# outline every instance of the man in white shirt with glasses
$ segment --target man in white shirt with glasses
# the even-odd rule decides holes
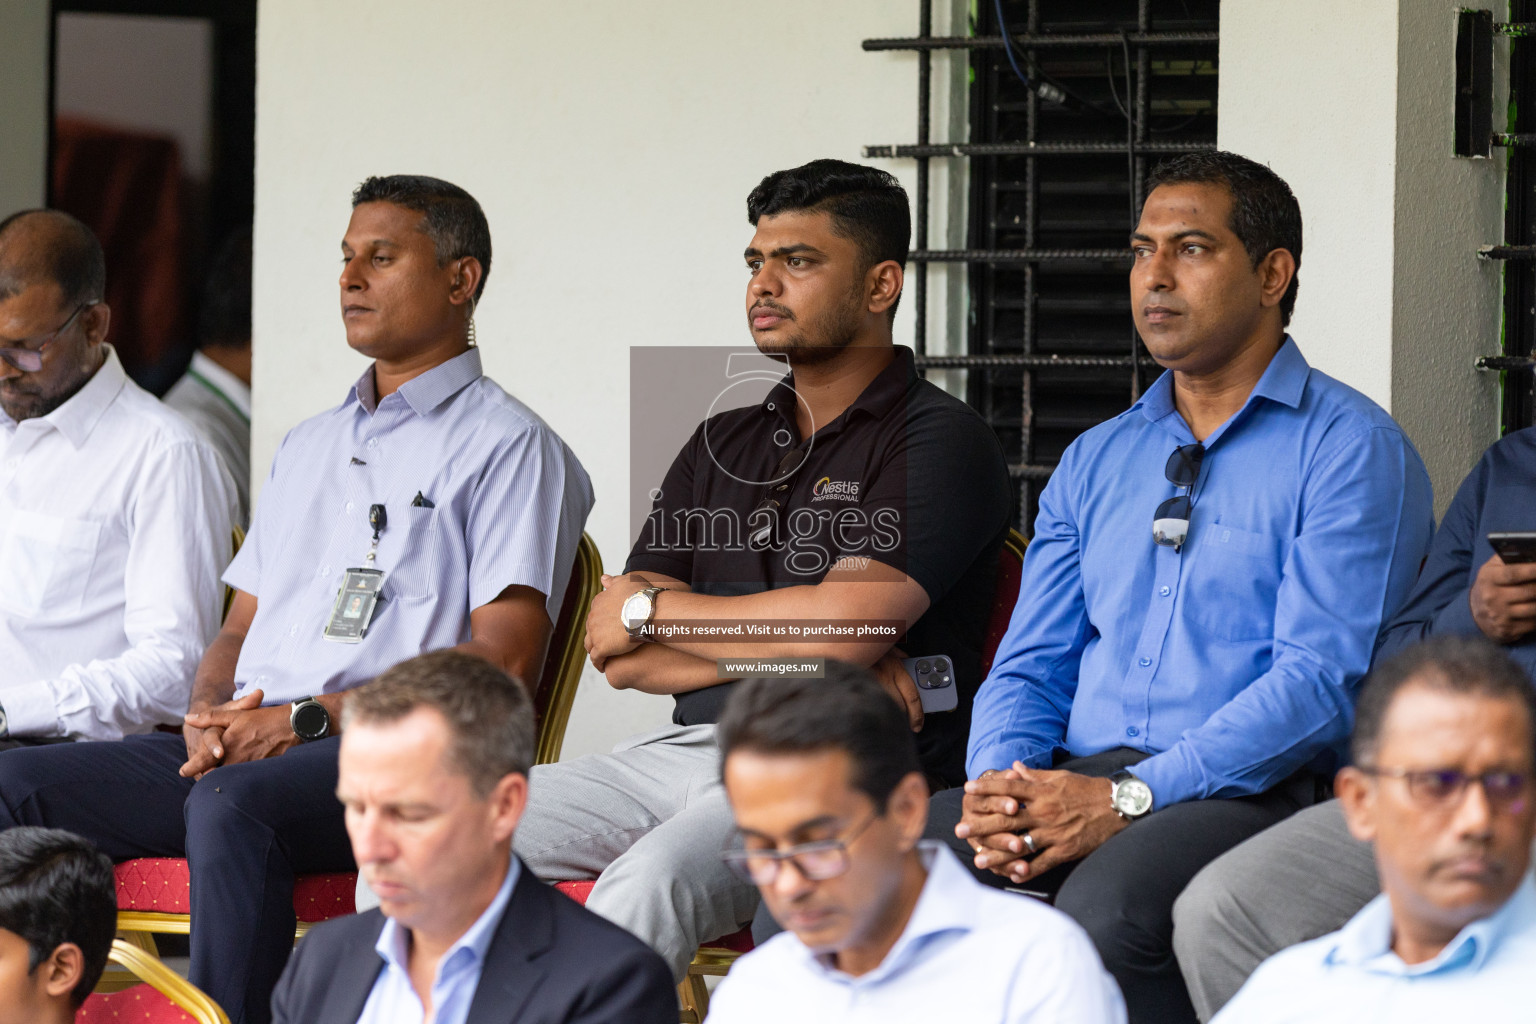
[[[235,486],[214,452],[181,418],[131,381],[106,338],[111,315],[104,296],[105,268],[100,243],[83,223],[59,211],[34,209],[0,220],[0,748],[64,739],[111,740],[182,720],[199,658],[219,628],[223,591],[219,576],[231,557]]]
[[[1264,962],[1212,1024],[1406,1024],[1414,1022],[1529,1020],[1531,966],[1536,963],[1536,887],[1529,868],[1536,821],[1531,779],[1536,766],[1536,694],[1524,669],[1484,638],[1442,635],[1392,657],[1372,672],[1360,694],[1352,743],[1352,766],[1342,769],[1334,786],[1353,837],[1372,844],[1383,891],[1337,931],[1286,949]]]
[[[1067,916],[1029,898],[980,885],[942,843],[922,841],[929,796],[905,713],[866,671],[828,661],[823,679],[745,679],[732,696],[718,725],[724,783],[740,834],[740,844],[721,855],[742,878],[756,885],[773,916],[787,929],[737,963],[714,995],[709,1024],[780,1024],[789,1021],[853,1024],[962,1020],[1000,1024],[1124,1024],[1122,996],[1084,931]]]

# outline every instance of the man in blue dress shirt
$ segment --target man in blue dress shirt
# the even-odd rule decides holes
[[[490,233],[479,204],[459,187],[428,177],[369,178],[353,195],[353,214],[341,247],[340,303],[348,344],[374,361],[337,407],[295,426],[279,449],[245,544],[223,578],[236,592],[224,625],[199,664],[183,735],[158,732],[114,742],[20,750],[0,762],[0,827],[29,823],[65,828],[90,838],[113,859],[185,855],[190,869],[191,980],[220,1003],[235,1024],[263,1024],[270,1016],[270,995],[293,946],[293,875],[352,869],[352,856],[335,795],[341,709],[351,691],[421,650],[456,647],[527,681],[538,677],[593,493],[586,474],[570,450],[532,411],[482,374],[472,315],[490,265]]]
[[[1056,905],[1084,925],[1125,994],[1131,1021],[1170,1022],[1195,1018],[1172,952],[1172,905],[1189,878],[1217,855],[1318,798],[1341,758],[1355,689],[1367,670],[1381,625],[1410,588],[1431,533],[1431,487],[1421,460],[1396,423],[1368,398],[1310,368],[1285,328],[1296,299],[1302,216],[1290,188],[1267,168],[1230,153],[1187,156],[1158,168],[1132,240],[1131,303],[1138,332],[1165,372],[1128,412],[1087,432],[1069,448],[1043,494],[1013,619],[974,711],[965,787],[935,796],[931,834],[948,836],[994,884],[1057,892]]]
[[[1524,670],[1486,639],[1442,635],[1391,659],[1375,670],[1360,695],[1351,766],[1338,773],[1337,790],[1352,835],[1372,844],[1385,890],[1337,932],[1291,948],[1266,961],[1216,1019],[1219,1024],[1411,1024],[1417,1022],[1526,1020],[1532,1017],[1530,979],[1536,956],[1536,888],[1528,868],[1536,821],[1532,776],[1536,768],[1536,695]]]
[[[1175,906],[1175,949],[1199,1017],[1206,1021],[1230,999],[1258,964],[1279,950],[1337,929],[1381,890],[1370,845],[1351,837],[1338,802],[1330,801],[1295,815],[1224,855],[1198,875]],[[1488,542],[1488,533],[1536,530],[1536,427],[1509,434],[1488,449],[1460,487],[1438,529],[1411,595],[1383,633],[1376,658],[1387,657],[1431,636],[1482,636],[1504,645],[1507,654],[1529,674],[1536,675],[1536,563],[1505,563]]]

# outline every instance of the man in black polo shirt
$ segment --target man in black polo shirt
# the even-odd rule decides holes
[[[1011,495],[1004,458],[994,434],[970,408],[917,376],[910,350],[892,345],[891,323],[902,285],[910,228],[907,196],[892,176],[880,171],[829,159],[767,176],[747,200],[755,235],[746,252],[748,322],[758,350],[785,359],[792,371],[759,405],[722,413],[703,422],[672,464],[622,577],[606,577],[588,620],[587,649],[612,686],[675,697],[674,726],[624,742],[611,753],[533,769],[528,810],[518,830],[516,850],[542,879],[599,878],[587,905],[652,944],[682,978],[698,944],[734,930],[753,917],[758,895],[718,859],[734,830],[720,780],[713,726],[734,681],[717,676],[716,659],[831,658],[873,667],[887,689],[908,708],[926,771],[938,786],[964,780],[963,760],[998,554],[1011,517]],[[956,711],[923,715],[917,689],[899,663],[903,653],[952,657],[960,702]],[[749,631],[792,622],[802,627],[836,622],[855,633],[818,639]],[[738,639],[697,638],[710,625],[745,627]],[[837,838],[853,841],[859,821],[838,824]],[[887,631],[857,635],[860,623]]]

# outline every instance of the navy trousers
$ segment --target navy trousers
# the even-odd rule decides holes
[[[292,949],[295,921],[292,903],[294,874],[356,869],[336,795],[339,736],[299,745],[277,758],[216,768],[195,783],[176,774],[187,754],[180,734],[154,733],[114,742],[86,742],[0,751],[0,828],[35,825],[66,829],[88,838],[116,862],[137,857],[187,857],[191,879],[190,980],[219,1003],[235,1024],[266,1024],[270,1019],[270,997]]]
[[[1320,799],[1325,791],[1311,774],[1300,773],[1268,792],[1251,797],[1193,801],[1164,808],[1122,830],[1082,860],[1065,864],[1028,881],[1023,888],[1055,897],[1054,904],[1084,927],[1125,996],[1130,1024],[1196,1024],[1197,1018],[1175,958],[1172,942],[1174,901],[1197,872],[1216,857],[1280,820]],[[1000,876],[974,868],[972,847],[953,834],[962,814],[963,788],[956,788],[933,794],[925,838],[946,842],[981,882],[999,888],[1009,884]],[[1148,756],[1140,751],[1120,749],[1058,763],[1055,768],[1104,778]]]

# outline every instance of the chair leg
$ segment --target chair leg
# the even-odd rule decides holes
[[[690,972],[686,979],[678,985],[680,1008],[680,1024],[702,1024],[708,1012],[709,994],[703,977]]]
[[[131,931],[118,932],[118,937],[138,949],[158,959],[158,950],[153,935],[147,932]]]

